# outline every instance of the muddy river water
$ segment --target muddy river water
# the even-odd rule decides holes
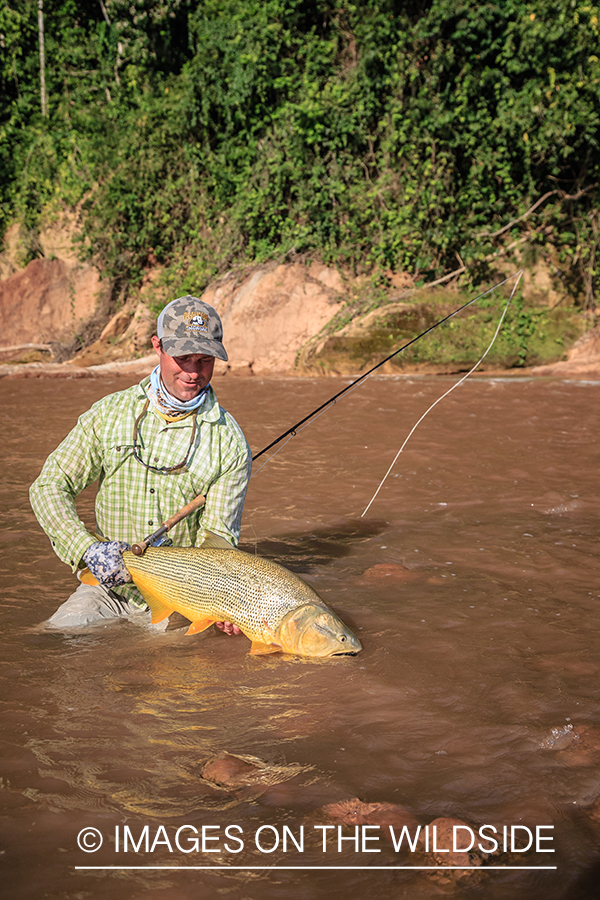
[[[366,897],[371,891],[392,898],[591,898],[600,896],[600,565],[598,559],[598,481],[600,382],[474,377],[435,408],[418,429],[366,517],[360,515],[413,423],[451,383],[450,378],[374,377],[294,439],[251,480],[242,530],[242,548],[273,559],[302,575],[358,634],[365,648],[360,655],[319,662],[279,656],[250,658],[248,641],[214,632],[186,637],[182,619],[162,634],[127,622],[64,635],[38,628],[74,587],[74,577],[54,555],[30,510],[26,492],[46,457],[92,401],[132,381],[0,380],[3,438],[0,480],[2,625],[0,782],[1,888],[6,897],[201,900],[218,896],[254,900]],[[458,819],[475,830],[486,824],[517,840],[497,855],[478,856],[479,870],[438,870],[446,844],[438,841],[436,854],[394,848],[384,816],[370,830],[328,815],[322,808],[354,797],[366,804],[394,804],[422,829],[439,817]],[[344,380],[222,379],[215,384],[221,401],[238,419],[255,451],[348,382]],[[202,777],[204,763],[225,750],[255,763],[257,776],[224,786]],[[92,526],[93,488],[81,497],[81,516]],[[543,840],[524,850],[535,831]]]

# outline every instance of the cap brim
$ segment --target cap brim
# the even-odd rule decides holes
[[[205,354],[226,362],[228,361],[228,355],[222,343],[208,339],[204,340],[187,338],[162,338],[162,348],[167,355],[172,356],[184,356],[199,353]]]

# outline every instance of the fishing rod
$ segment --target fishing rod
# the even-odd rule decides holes
[[[308,423],[320,413],[335,403],[341,397],[352,389],[358,386],[370,376],[376,370],[435,329],[439,327],[465,309],[517,276],[520,272],[516,272],[458,308],[431,326],[383,359],[365,373],[341,390],[279,436],[259,452],[252,457],[253,462],[279,443],[286,437],[295,436],[300,427]]]
[[[322,404],[278,437],[262,450],[253,456],[253,461],[257,459],[288,436],[295,436],[298,429],[307,424],[319,414],[335,403],[342,396],[358,386],[363,382],[375,371],[397,355],[477,301],[522,273],[518,271],[458,308],[437,322],[396,350]],[[176,524],[204,505],[205,497],[200,494],[165,522],[154,532],[149,536],[133,545],[132,549],[135,555],[141,556],[150,545],[157,539],[163,536]],[[493,340],[493,344],[507,309],[508,303]],[[481,359],[465,378],[480,364]],[[516,289],[517,283],[509,300],[509,304]],[[376,495],[381,487],[382,482],[377,490]],[[391,466],[383,480],[391,470]],[[491,345],[484,355],[488,353]],[[409,437],[413,434],[411,430]],[[462,383],[463,379],[457,384]]]

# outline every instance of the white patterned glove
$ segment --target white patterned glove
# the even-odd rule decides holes
[[[131,577],[123,562],[122,551],[131,549],[130,545],[123,541],[109,541],[105,542],[98,542],[90,546],[81,557],[97,581],[105,587],[110,588],[132,581]]]

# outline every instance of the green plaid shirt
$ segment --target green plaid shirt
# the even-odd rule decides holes
[[[147,377],[138,385],[102,398],[80,417],[76,426],[48,458],[29,493],[33,510],[59,558],[77,571],[84,552],[98,539],[91,535],[77,514],[75,499],[82,490],[97,479],[99,483],[95,506],[97,534],[109,540],[122,540],[132,544],[156,530],[162,523],[200,493],[206,496],[206,504],[201,510],[176,525],[169,533],[175,546],[194,546],[200,530],[209,529],[238,546],[242,511],[252,464],[250,449],[240,428],[232,416],[219,406],[214,391],[210,387],[204,402],[196,413],[180,421],[168,423],[149,407],[139,426],[137,442],[141,459],[158,467],[171,467],[183,461],[190,445],[194,415],[197,420],[196,437],[186,466],[168,474],[153,472],[136,460],[133,454],[133,433],[135,421],[142,411],[147,398],[144,388],[150,382]],[[141,598],[135,587],[130,584],[116,588],[117,593],[137,601]]]

